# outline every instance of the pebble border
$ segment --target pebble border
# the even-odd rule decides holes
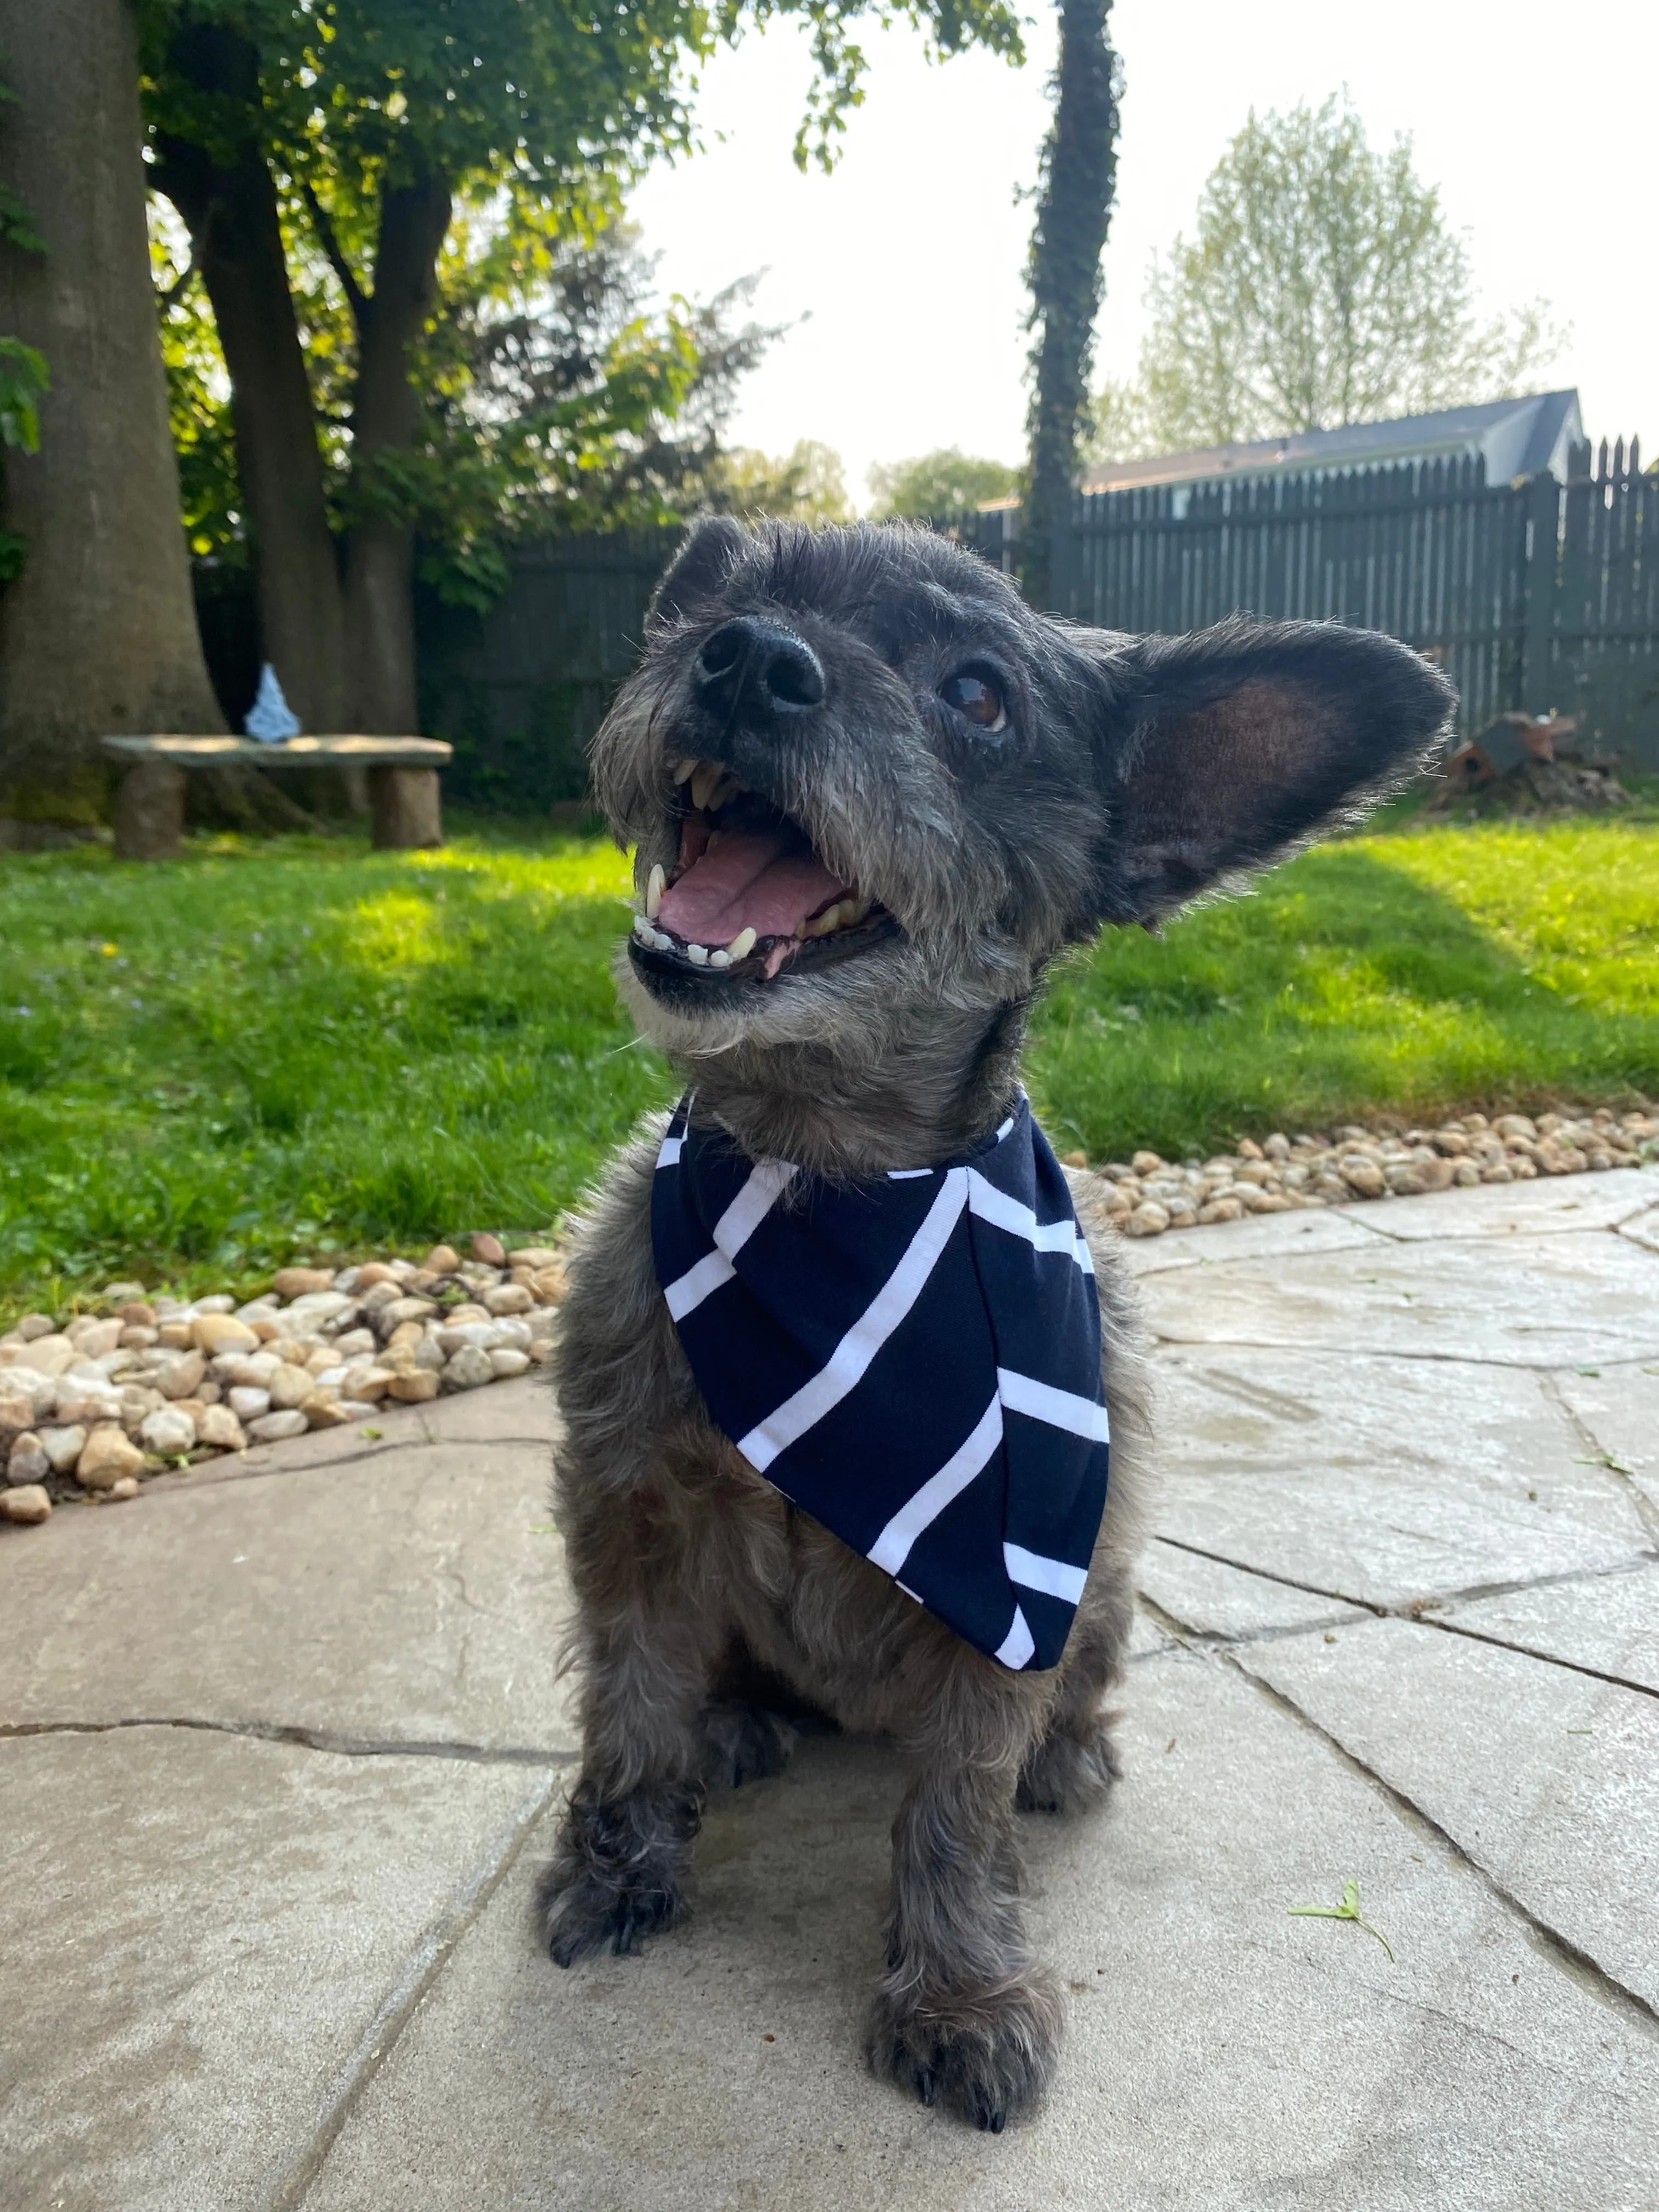
[[[1470,1114],[1431,1128],[1411,1128],[1400,1134],[1349,1123],[1328,1133],[1269,1135],[1261,1145],[1244,1139],[1234,1153],[1171,1164],[1151,1151],[1137,1152],[1129,1163],[1110,1162],[1076,1177],[1077,1196],[1128,1236],[1140,1237],[1263,1213],[1373,1200],[1483,1183],[1503,1184],[1538,1177],[1642,1165],[1659,1155],[1659,1114],[1648,1107],[1620,1116],[1604,1108],[1583,1119],[1553,1112],[1540,1115]],[[1090,1170],[1085,1153],[1062,1156],[1068,1169]]]
[[[0,1520],[34,1525],[49,1518],[55,1498],[115,1502],[137,1495],[142,1479],[216,1456],[365,1419],[382,1405],[416,1404],[522,1374],[547,1360],[566,1284],[563,1258],[550,1244],[508,1250],[483,1231],[471,1237],[470,1259],[440,1244],[418,1265],[401,1258],[335,1269],[288,1267],[276,1272],[270,1290],[243,1304],[223,1293],[182,1302],[126,1282],[109,1285],[98,1304],[115,1310],[58,1322],[46,1314],[26,1315],[0,1340]],[[1659,1158],[1659,1109],[1463,1117],[1400,1133],[1351,1124],[1333,1130],[1242,1140],[1235,1152],[1173,1164],[1148,1150],[1091,1169],[1084,1152],[1063,1155],[1079,1205],[1132,1237],[1270,1213],[1642,1164]]]
[[[35,1524],[49,1517],[54,1496],[118,1501],[137,1494],[141,1479],[222,1455],[368,1419],[381,1406],[416,1404],[522,1374],[550,1357],[556,1310],[565,1295],[564,1261],[552,1245],[508,1252],[495,1237],[478,1233],[465,1261],[452,1246],[436,1246],[419,1266],[402,1258],[336,1269],[289,1267],[276,1272],[270,1290],[243,1304],[222,1292],[182,1302],[126,1282],[109,1285],[98,1304],[115,1310],[57,1323],[50,1315],[26,1315],[0,1341],[0,1455],[5,1468],[0,1518]]]

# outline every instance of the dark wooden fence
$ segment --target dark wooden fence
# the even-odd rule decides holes
[[[1472,732],[1506,709],[1578,714],[1587,734],[1659,771],[1659,484],[1620,443],[1565,486],[1547,477],[1490,487],[1478,460],[1416,464],[1346,475],[1304,476],[1079,496],[1056,538],[1053,571],[1057,611],[1085,622],[1127,630],[1187,631],[1243,609],[1261,616],[1334,619],[1388,631],[1437,659],[1460,688],[1460,726]],[[635,661],[648,599],[679,538],[665,530],[541,539],[512,554],[513,582],[499,605],[482,617],[423,601],[419,620],[422,729],[457,744],[447,787],[458,800],[527,813],[578,800],[585,787],[585,747],[617,686]],[[225,703],[239,718],[258,666],[257,635],[241,576],[214,594],[202,578],[204,621]],[[1019,514],[1005,509],[940,523],[1011,574],[1018,567]]]
[[[418,624],[422,730],[454,742],[457,752],[445,787],[458,801],[520,813],[577,802],[586,788],[586,747],[611,696],[636,661],[648,599],[680,538],[678,530],[549,538],[520,547],[511,556],[513,582],[497,606],[483,617],[424,601]]]
[[[1489,487],[1479,459],[1413,464],[1344,475],[1307,475],[1079,496],[1055,540],[1052,570],[1056,611],[1088,623],[1127,630],[1184,632],[1242,609],[1262,617],[1332,619],[1389,632],[1439,661],[1459,686],[1461,727],[1475,732],[1504,710],[1574,713],[1601,742],[1659,769],[1659,479],[1640,474],[1638,451],[1603,446],[1589,475],[1563,486],[1550,476]],[[957,533],[1006,570],[1018,567],[1018,512],[1003,509],[959,521]]]

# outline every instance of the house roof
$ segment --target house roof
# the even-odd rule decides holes
[[[1224,477],[1257,477],[1370,467],[1413,460],[1483,456],[1488,482],[1498,484],[1548,470],[1565,481],[1583,432],[1576,388],[1386,421],[1297,433],[1274,439],[1195,449],[1135,461],[1103,463],[1085,472],[1080,489],[1090,493],[1200,482]]]

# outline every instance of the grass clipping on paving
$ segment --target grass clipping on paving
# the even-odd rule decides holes
[[[416,1249],[474,1227],[545,1232],[641,1110],[672,1095],[663,1061],[635,1042],[609,970],[628,921],[628,863],[602,841],[553,836],[530,847],[477,836],[433,854],[373,854],[349,839],[198,840],[179,864],[120,865],[102,848],[0,859],[0,1314],[64,1304],[117,1275],[198,1290],[254,1285],[288,1260]],[[1463,1106],[1622,1103],[1659,1087],[1659,825],[1580,822],[1408,830],[1323,846],[1263,878],[1248,896],[1198,908],[1157,938],[1117,931],[1063,966],[1035,1022],[1027,1072],[1036,1104],[1060,1149],[1121,1158],[1145,1145],[1170,1158],[1209,1154],[1240,1138],[1394,1113],[1426,1121]]]

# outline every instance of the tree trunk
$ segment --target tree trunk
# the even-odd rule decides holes
[[[100,733],[210,732],[222,729],[196,624],[147,241],[135,25],[126,0],[0,0],[0,72],[14,97],[0,112],[0,183],[19,198],[46,249],[44,255],[0,244],[0,331],[22,337],[46,356],[53,386],[40,403],[40,452],[7,459],[1,520],[27,544],[24,573],[0,593],[0,785],[28,786],[29,809],[84,813],[106,783],[95,745]]]
[[[194,258],[206,286],[230,380],[239,475],[249,515],[264,650],[304,728],[314,733],[339,733],[347,726],[343,608],[337,560],[326,510],[325,471],[283,250],[276,189],[260,139],[258,55],[252,41],[222,24],[192,24],[176,37],[170,58],[179,76],[222,103],[240,102],[247,122],[231,164],[222,163],[197,144],[159,134],[152,181],[173,204],[190,232]]]
[[[1054,538],[1067,520],[1075,474],[1078,439],[1088,410],[1093,325],[1102,299],[1101,256],[1106,241],[1115,189],[1119,87],[1116,60],[1106,35],[1110,0],[1060,0],[1059,57],[1054,83],[1055,115],[1045,150],[1038,215],[1028,264],[1035,340],[1030,356],[1034,387],[1028,417],[1030,451],[1022,532],[1021,580],[1027,597],[1037,606],[1052,607],[1060,581],[1052,564]]]
[[[359,351],[352,458],[354,504],[360,517],[348,539],[345,585],[347,627],[356,730],[368,733],[410,734],[418,728],[413,602],[415,525],[404,514],[395,478],[398,457],[413,447],[421,426],[421,400],[410,376],[409,346],[420,335],[435,296],[437,260],[450,220],[451,196],[446,179],[429,171],[383,189],[373,295],[356,300]]]

